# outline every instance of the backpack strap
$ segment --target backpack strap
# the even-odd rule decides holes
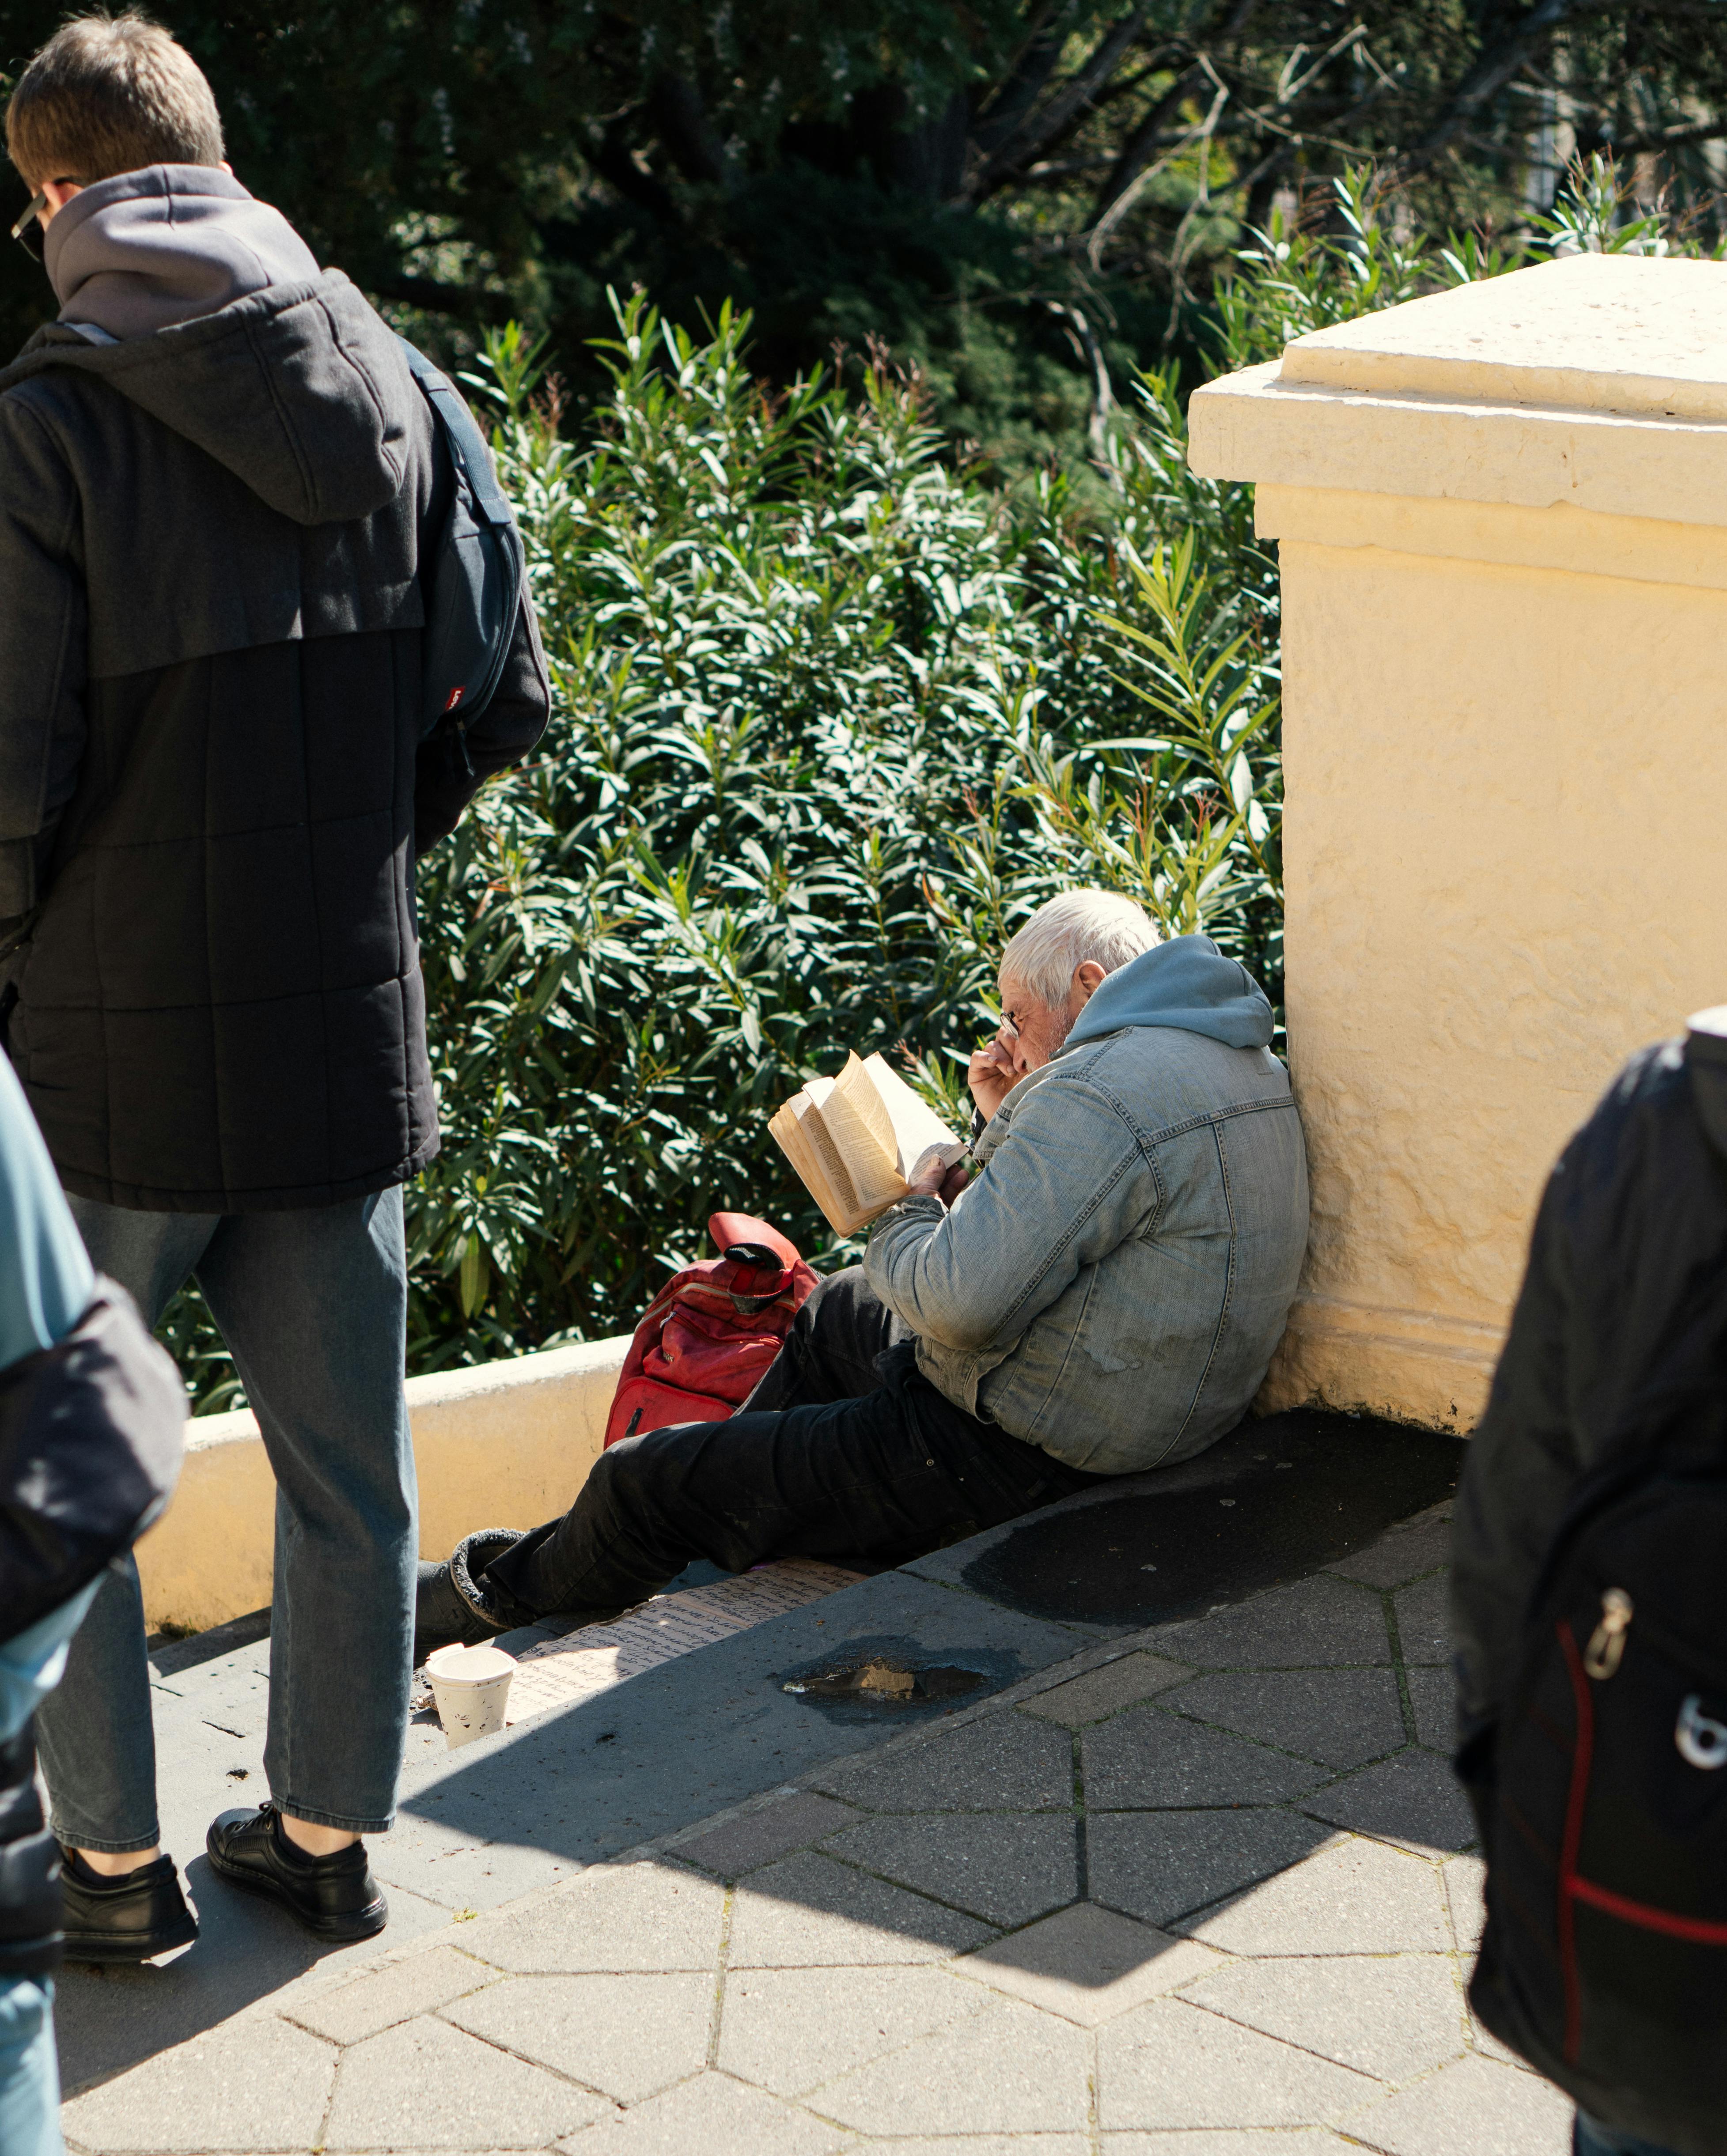
[[[496,526],[514,524],[513,512],[498,480],[486,442],[463,398],[449,378],[405,338],[398,338],[409,368],[432,408],[459,470],[465,479],[477,506],[489,523]]]

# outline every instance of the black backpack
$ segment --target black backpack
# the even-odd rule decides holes
[[[403,338],[407,363],[432,409],[439,437],[453,467],[455,483],[451,503],[425,583],[428,609],[423,662],[425,697],[422,738],[446,721],[455,728],[466,762],[465,732],[489,704],[497,688],[512,638],[523,589],[526,552],[509,502],[498,482],[486,444],[463,398],[445,375]]]
[[[1580,1489],[1556,1536],[1531,1604],[1522,1666],[1487,1762],[1459,1760],[1481,1815],[1488,1857],[1488,1923],[1470,1998],[1483,2024],[1606,2124],[1691,2156],[1727,2153],[1727,1373],[1715,1344],[1695,1383],[1647,1410]],[[1720,1318],[1704,1321],[1719,1344]]]

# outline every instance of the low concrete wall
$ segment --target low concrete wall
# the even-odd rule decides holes
[[[605,1420],[630,1340],[623,1337],[409,1380],[406,1386],[419,1482],[422,1556],[442,1558],[464,1534],[490,1525],[527,1527],[561,1512],[572,1502],[601,1449]],[[169,1512],[138,1545],[137,1555],[148,1624],[204,1629],[268,1604],[272,1587],[275,1483],[255,1419],[249,1410],[193,1419],[182,1480]]]

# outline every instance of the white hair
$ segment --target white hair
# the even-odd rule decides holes
[[[1155,926],[1139,906],[1125,896],[1097,889],[1082,889],[1066,893],[1044,904],[1009,942],[1000,961],[1000,978],[1011,978],[1051,1010],[1066,1007],[1076,968],[1087,960],[1099,964],[1108,974],[1159,943]]]

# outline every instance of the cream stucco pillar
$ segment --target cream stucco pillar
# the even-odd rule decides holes
[[[1262,1404],[1324,1400],[1467,1430],[1478,1417],[1520,1275],[1533,1208],[1555,1155],[1630,1051],[1682,1029],[1689,1010],[1727,1000],[1727,264],[1581,256],[1425,299],[1292,342],[1281,361],[1207,385],[1192,399],[1190,463],[1203,475],[1257,482],[1258,531],[1279,542],[1284,609],[1288,1003],[1291,1060],[1313,1170],[1313,1234],[1303,1292]]]

